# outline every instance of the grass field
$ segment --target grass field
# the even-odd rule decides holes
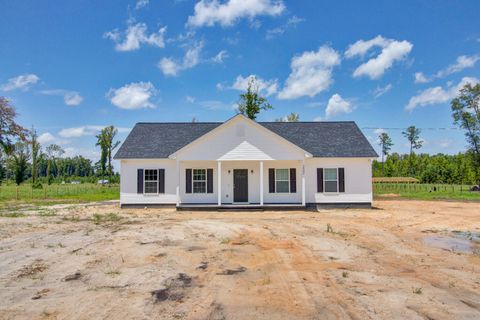
[[[119,199],[119,185],[115,184],[102,186],[97,184],[87,183],[75,185],[69,184],[59,184],[45,185],[40,189],[33,189],[30,184],[24,184],[17,187],[16,185],[0,185],[0,205],[4,205],[23,203],[47,204],[52,203],[68,203],[113,200]]]
[[[472,186],[470,185],[457,185],[435,184],[423,184],[401,183],[374,183],[373,188],[374,196],[379,198],[397,196],[402,198],[424,200],[434,200],[438,199],[445,200],[476,200],[480,201],[480,192],[473,192],[469,191]]]

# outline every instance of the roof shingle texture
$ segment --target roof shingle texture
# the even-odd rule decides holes
[[[377,153],[354,122],[258,122],[263,126],[310,153],[315,157],[378,157]],[[197,123],[137,123],[116,154],[114,159],[146,159],[165,158],[223,123],[213,123],[199,122]]]

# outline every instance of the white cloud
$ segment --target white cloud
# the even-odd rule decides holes
[[[374,98],[377,98],[389,92],[393,87],[394,86],[390,83],[383,87],[377,87],[373,92]]]
[[[414,75],[414,82],[417,83],[427,83],[431,81],[432,80],[428,78],[421,72],[416,72]]]
[[[268,40],[270,40],[285,33],[286,32],[288,28],[294,27],[298,24],[305,21],[305,19],[297,17],[295,15],[288,19],[287,23],[281,26],[267,30],[265,38]]]
[[[185,98],[186,102],[190,103],[194,103],[196,99],[194,98],[196,97],[188,96],[188,94]]]
[[[378,128],[374,130],[374,132],[377,136],[383,133],[387,133],[387,131],[382,128]]]
[[[149,100],[156,95],[156,90],[154,86],[151,82],[139,82],[137,83],[131,83],[117,89],[110,89],[107,94],[107,98],[109,98],[112,104],[122,109],[129,109],[129,110],[145,108],[155,108],[155,105]]]
[[[200,63],[200,55],[203,48],[203,42],[199,42],[193,46],[188,49],[185,54],[182,61],[177,61],[172,58],[162,58],[156,66],[161,70],[164,75],[171,76],[176,76],[181,71],[192,68]]]
[[[441,139],[438,141],[438,145],[442,148],[450,148],[453,144],[453,140],[449,139]]]
[[[332,68],[340,63],[341,59],[339,54],[333,49],[325,45],[319,48],[318,51],[307,51],[298,56],[293,57],[291,63],[291,72],[284,87],[277,97],[280,99],[295,99],[304,96],[313,97],[319,93],[329,88],[332,83]]]
[[[149,0],[137,0],[136,2],[135,9],[137,10],[145,7],[149,4]]]
[[[201,0],[194,6],[194,15],[188,17],[187,25],[193,27],[212,26],[217,23],[224,27],[232,26],[234,24],[239,20],[243,18],[248,18],[252,20],[257,16],[263,15],[274,16],[280,15],[285,10],[285,6],[281,0],[274,1],[270,0],[228,0],[222,4],[217,0]]]
[[[57,139],[51,134],[52,133],[47,132],[42,134],[38,137],[38,141],[40,144],[44,144],[51,143]]]
[[[60,130],[59,135],[64,138],[76,138],[86,136],[93,136],[99,133],[102,129],[106,127],[106,125],[85,125],[85,126],[66,128]],[[130,131],[132,129],[128,128],[122,127],[117,127],[119,133],[126,133]]]
[[[416,107],[420,106],[424,106],[437,104],[444,103],[448,102],[458,95],[460,89],[467,83],[475,84],[479,82],[479,80],[475,78],[469,77],[464,77],[456,86],[448,85],[445,89],[439,86],[429,88],[421,92],[417,95],[410,98],[409,102],[405,108],[406,111],[413,111]]]
[[[66,105],[71,106],[75,106],[80,104],[83,100],[83,98],[78,92],[74,91],[59,89],[53,89],[51,90],[43,90],[39,92],[42,94],[47,95],[62,96]]]
[[[0,89],[4,91],[10,91],[18,89],[27,90],[29,89],[29,87],[37,83],[40,79],[37,75],[33,74],[25,74],[12,78],[8,79],[7,83],[4,84],[0,86]]]
[[[221,64],[225,62],[223,61],[229,56],[226,50],[221,50],[218,54],[214,56],[211,60],[213,63],[217,63]]]
[[[338,94],[333,94],[335,95],[332,95],[328,102],[326,110],[326,118],[330,118],[331,117],[338,114],[343,114],[350,113],[353,111],[353,107],[351,103],[350,102],[345,100]]]
[[[399,41],[392,39],[388,39],[378,36],[370,40],[360,40],[353,44],[346,50],[345,55],[348,58],[352,58],[356,56],[364,57],[369,50],[375,47],[383,48],[380,54],[357,67],[353,74],[354,77],[367,76],[373,79],[378,79],[384,74],[387,69],[391,68],[395,61],[403,60],[409,54],[413,47],[411,43],[407,41]]]
[[[158,31],[147,35],[147,27],[145,23],[141,23],[133,24],[129,23],[127,29],[124,33],[124,37],[122,41],[122,36],[121,32],[116,29],[112,31],[104,33],[104,37],[112,40],[115,44],[115,49],[118,51],[132,51],[136,50],[140,48],[142,44],[146,44],[157,47],[162,48],[165,46],[164,35],[167,28],[165,27],[160,28]]]
[[[319,116],[317,118],[316,116],[313,120],[313,121],[318,122],[323,121],[323,118]]]
[[[459,72],[467,68],[470,68],[475,66],[476,62],[480,60],[480,55],[476,55],[470,56],[463,55],[458,57],[457,58],[455,63],[450,65],[444,69],[437,72],[436,77],[439,78],[455,73]]]
[[[277,93],[278,89],[278,83],[277,79],[269,80],[265,80],[252,74],[244,78],[242,75],[237,76],[235,81],[230,88],[235,90],[242,91],[246,91],[248,87],[249,82],[252,81],[257,90],[267,96],[269,96]],[[218,85],[222,85],[217,83],[217,89]]]

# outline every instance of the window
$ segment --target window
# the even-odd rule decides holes
[[[275,174],[275,183],[276,189],[275,189],[277,193],[289,193],[290,191],[289,186],[290,188],[289,175],[289,169],[276,169]]]
[[[338,181],[337,168],[325,168],[324,171],[324,191],[327,192],[338,192]]]
[[[207,177],[206,173],[206,169],[193,169],[192,172],[193,177],[192,181],[193,187],[193,193],[206,193]]]
[[[158,192],[158,170],[156,169],[145,169],[144,172],[144,193],[147,194],[157,194]]]

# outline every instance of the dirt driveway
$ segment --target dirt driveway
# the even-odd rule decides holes
[[[163,209],[118,209],[116,205],[60,206],[25,211],[25,217],[0,217],[0,319],[319,319],[480,319],[480,313],[480,207],[478,203],[403,201],[376,201],[374,209],[325,210],[318,212],[179,212]]]

